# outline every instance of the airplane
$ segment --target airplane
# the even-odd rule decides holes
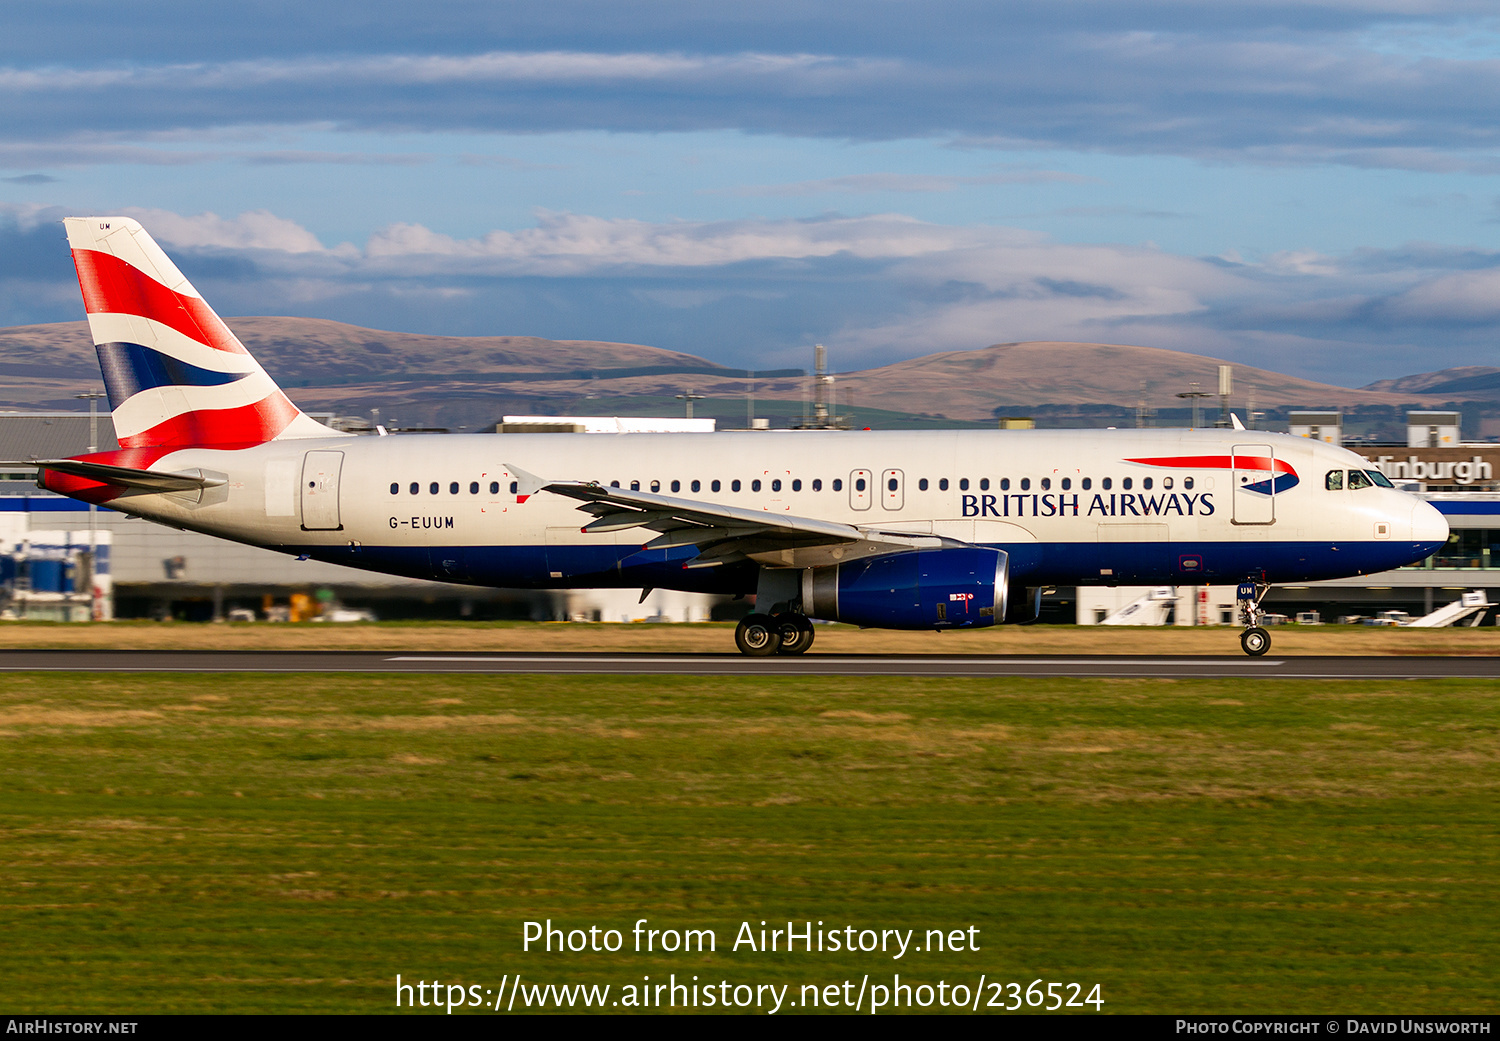
[[[121,448],[34,463],[40,487],[159,523],[312,559],[422,579],[510,588],[625,587],[755,596],[755,609],[736,626],[736,645],[747,656],[804,654],[813,642],[815,618],[886,629],[959,630],[1036,621],[1044,592],[1057,585],[1159,585],[1235,583],[1243,618],[1242,650],[1260,656],[1271,646],[1259,606],[1272,585],[1375,573],[1420,561],[1445,543],[1448,524],[1432,506],[1396,488],[1358,455],[1320,441],[1242,429],[1212,429],[718,432],[712,434],[353,436],[318,423],[294,405],[136,220],[123,217],[66,218],[66,229]]]

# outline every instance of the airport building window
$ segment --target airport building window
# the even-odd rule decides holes
[[[731,481],[731,492],[739,492],[741,489],[741,482],[738,478]]]
[[[927,491],[929,487],[929,482],[927,478],[921,478],[918,483],[919,490],[923,491]]]
[[[1029,478],[1022,478],[1020,481],[1020,487],[1022,491],[1029,491],[1031,483]]]
[[[670,484],[671,491],[675,493],[680,492],[681,488],[681,484],[680,480],[674,480]]]
[[[393,482],[390,486],[390,494],[394,495],[399,494],[399,484]]]
[[[959,489],[966,492],[969,488],[969,478],[961,478],[959,482]]]
[[[831,489],[836,492],[842,490],[842,479],[836,478],[831,481]]]
[[[475,481],[471,482],[469,490],[471,494],[478,494],[480,490],[479,482]]]
[[[721,480],[716,479],[711,482],[711,490],[716,493],[721,491]]]
[[[801,479],[793,479],[791,486],[791,490],[794,492],[800,492],[802,489],[802,483]]]
[[[814,479],[812,482],[812,490],[816,492],[822,490],[822,484],[821,479]]]
[[[692,492],[696,493],[701,491],[701,481],[696,479],[691,482],[690,488]]]
[[[949,487],[949,481],[946,477],[939,480],[939,491],[947,491]]]
[[[988,491],[990,487],[990,479],[986,477],[980,479],[979,487],[981,491]]]
[[[439,493],[439,489],[440,487],[438,482],[431,482],[429,489],[429,493],[435,495]]]

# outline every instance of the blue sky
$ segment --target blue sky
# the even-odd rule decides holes
[[[1500,22],[1489,3],[1408,0],[1076,2],[673,3],[282,3],[125,5],[81,0],[7,8],[0,52],[0,325],[82,317],[57,219],[67,213],[131,213],[144,221],[223,314],[308,314],[381,327],[455,334],[518,334],[652,343],[748,368],[806,364],[811,342],[828,343],[840,369],[1024,338],[1139,343],[1222,356],[1347,385],[1454,365],[1500,364]]]

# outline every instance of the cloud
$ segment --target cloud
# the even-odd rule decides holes
[[[23,185],[36,185],[54,183],[59,183],[59,179],[45,174],[34,173],[16,176],[0,178],[0,180],[9,183]]]
[[[795,197],[822,194],[919,193],[949,192],[974,186],[1057,183],[1081,184],[1098,182],[1098,178],[1051,170],[1015,170],[985,175],[965,176],[883,173],[859,174],[781,184],[743,186],[731,189],[707,191],[702,194],[726,194],[748,197]]]
[[[542,214],[531,227],[459,239],[415,224],[395,224],[372,235],[363,247],[325,245],[297,223],[261,210],[228,217],[131,210],[167,247],[194,285],[224,314],[301,314],[381,327],[460,334],[509,334],[651,343],[751,368],[804,364],[807,344],[828,343],[842,368],[859,368],[932,352],[1029,339],[1135,343],[1211,354],[1345,385],[1454,365],[1492,363],[1500,316],[1500,253],[1425,245],[1344,254],[1284,253],[1256,263],[1180,255],[1146,247],[1058,242],[1038,233],[1000,227],[960,227],[923,222],[901,215],[660,223],[561,213]],[[56,208],[0,207],[0,324],[76,319],[81,315]]]

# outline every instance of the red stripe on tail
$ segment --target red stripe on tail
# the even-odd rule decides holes
[[[141,316],[162,323],[203,344],[229,353],[242,354],[248,353],[225,325],[202,299],[173,291],[133,266],[109,254],[91,250],[73,249],[72,253],[87,313],[112,313]]]
[[[119,437],[121,445],[127,448],[163,446],[242,446],[274,440],[297,417],[299,411],[282,392],[277,391],[258,402],[229,409],[201,409],[183,413],[136,434]]]

